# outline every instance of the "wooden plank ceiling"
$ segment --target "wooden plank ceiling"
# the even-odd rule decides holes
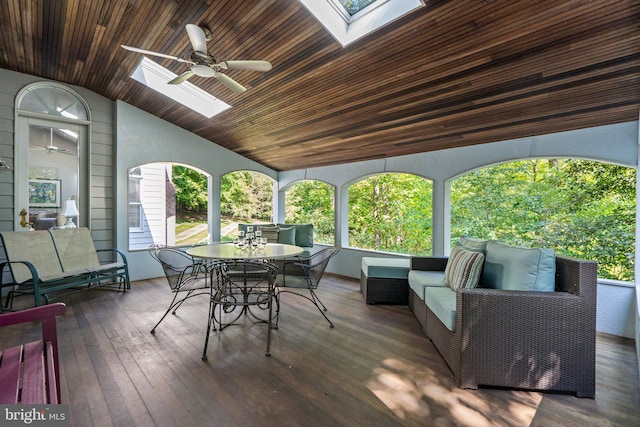
[[[276,170],[289,170],[409,154],[639,119],[640,102],[640,3],[636,0],[485,0],[426,1],[426,6],[344,49],[297,0],[3,0],[0,4],[0,67],[81,86],[114,100],[122,100]],[[185,27],[190,22],[212,29],[209,52],[222,59],[266,59],[274,65],[269,73],[231,71],[229,75],[249,89],[238,96],[212,78],[193,77],[190,81],[234,107],[209,120],[128,78],[142,56],[120,48],[121,43],[182,57],[190,49]],[[179,75],[187,66],[168,59],[153,58]]]

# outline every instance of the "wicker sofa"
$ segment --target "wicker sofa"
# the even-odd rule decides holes
[[[595,397],[595,342],[597,263],[555,255],[555,288],[550,293],[531,290],[517,290],[517,284],[506,289],[494,289],[484,272],[475,288],[456,289],[451,324],[437,315],[437,310],[429,307],[433,292],[423,292],[430,286],[416,284],[416,275],[428,275],[427,280],[435,287],[441,286],[448,259],[443,257],[412,257],[409,276],[409,307],[451,370],[457,387],[474,389],[481,385],[522,389],[570,392],[580,397]],[[489,253],[485,262],[489,262]]]

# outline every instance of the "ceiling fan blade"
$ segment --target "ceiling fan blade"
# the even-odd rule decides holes
[[[206,41],[206,37],[204,32],[202,28],[196,25],[192,24],[187,24],[186,29],[192,46],[194,51],[206,54],[207,52]]]
[[[145,54],[162,57],[169,59],[172,59],[181,62],[187,63],[191,63],[191,61],[185,60],[185,59],[170,55],[138,48],[125,45],[120,46],[127,50]]]
[[[185,81],[195,74],[191,71],[187,71],[168,82],[168,84],[172,84],[176,85],[181,83]]]
[[[232,60],[230,61],[224,61],[220,64],[222,68],[230,70],[244,70],[265,72],[271,70],[273,66],[268,61],[258,60]]]
[[[239,94],[245,93],[246,88],[241,85],[227,75],[223,73],[216,72],[213,76],[217,79],[226,86],[226,87]]]

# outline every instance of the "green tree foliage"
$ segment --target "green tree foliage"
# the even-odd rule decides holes
[[[353,15],[366,7],[376,0],[340,0],[341,5],[342,4],[349,14]]]
[[[273,182],[269,177],[259,173],[247,171],[231,172],[221,177],[221,192],[220,196],[221,206],[221,216],[224,217],[242,221],[249,222],[256,220],[263,221],[270,221],[272,216]]]
[[[307,180],[296,184],[285,191],[285,222],[301,224],[309,223],[314,225],[314,241],[321,243],[334,244],[334,208],[335,204],[334,195],[334,187],[328,184],[318,181]]]
[[[208,200],[207,183],[207,176],[202,174],[195,170],[184,166],[172,165],[172,181],[176,190],[176,203],[178,211],[198,213],[206,213]]]
[[[432,250],[432,217],[431,213],[432,197],[432,186],[429,180],[414,175],[393,173],[377,175],[362,180],[349,187],[349,246],[399,253],[420,254],[430,254]]]
[[[595,260],[599,262],[599,277],[629,281],[633,280],[633,264],[635,225],[635,169],[591,161],[567,159],[538,159],[513,162],[489,167],[471,173],[452,182],[451,201],[451,227],[452,245],[460,235],[498,239],[514,245],[548,247],[561,254]]]

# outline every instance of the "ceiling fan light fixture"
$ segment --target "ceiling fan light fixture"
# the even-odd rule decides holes
[[[192,72],[198,76],[203,77],[214,77],[216,73],[216,71],[212,68],[208,66],[204,65],[192,65],[190,68]]]

